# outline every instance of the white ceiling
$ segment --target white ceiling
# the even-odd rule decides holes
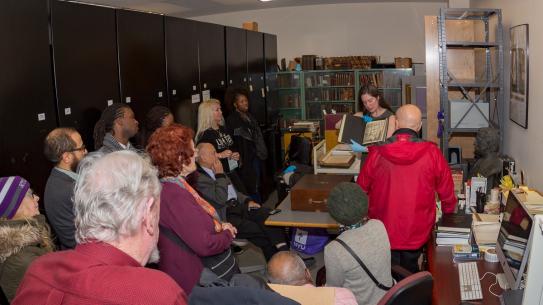
[[[296,6],[327,4],[377,2],[446,2],[449,0],[350,0],[335,1],[327,0],[276,0],[269,2],[262,2],[258,0],[79,0],[78,2],[92,3],[120,8],[127,8],[142,11],[166,14],[167,15],[181,17],[193,17],[231,12],[237,12],[246,10],[267,9],[265,8]]]

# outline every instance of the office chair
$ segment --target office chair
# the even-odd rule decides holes
[[[376,305],[430,305],[432,301],[432,297],[433,277],[428,271],[422,271],[411,275],[405,278],[393,286],[381,299]]]

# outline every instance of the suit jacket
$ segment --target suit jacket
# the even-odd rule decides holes
[[[45,212],[51,226],[59,241],[61,249],[71,249],[76,247],[75,234],[73,203],[72,198],[74,189],[75,181],[73,178],[55,168],[53,168],[47,181],[44,196],[44,200]]]
[[[203,198],[207,200],[211,204],[212,204],[223,221],[226,221],[226,210],[229,205],[227,204],[228,196],[228,185],[233,184],[228,176],[224,174],[216,174],[214,179],[198,164],[195,182],[196,183],[195,188]],[[251,199],[248,196],[236,190],[238,202],[245,206]]]

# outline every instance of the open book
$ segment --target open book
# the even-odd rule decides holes
[[[348,114],[343,116],[338,138],[338,142],[351,144],[351,139],[363,145],[366,145],[385,141],[387,137],[388,120],[379,120],[366,123],[359,117]]]

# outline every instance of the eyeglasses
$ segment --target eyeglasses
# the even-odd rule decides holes
[[[82,151],[86,150],[86,147],[83,143],[81,147],[72,149],[66,152],[68,152]]]

